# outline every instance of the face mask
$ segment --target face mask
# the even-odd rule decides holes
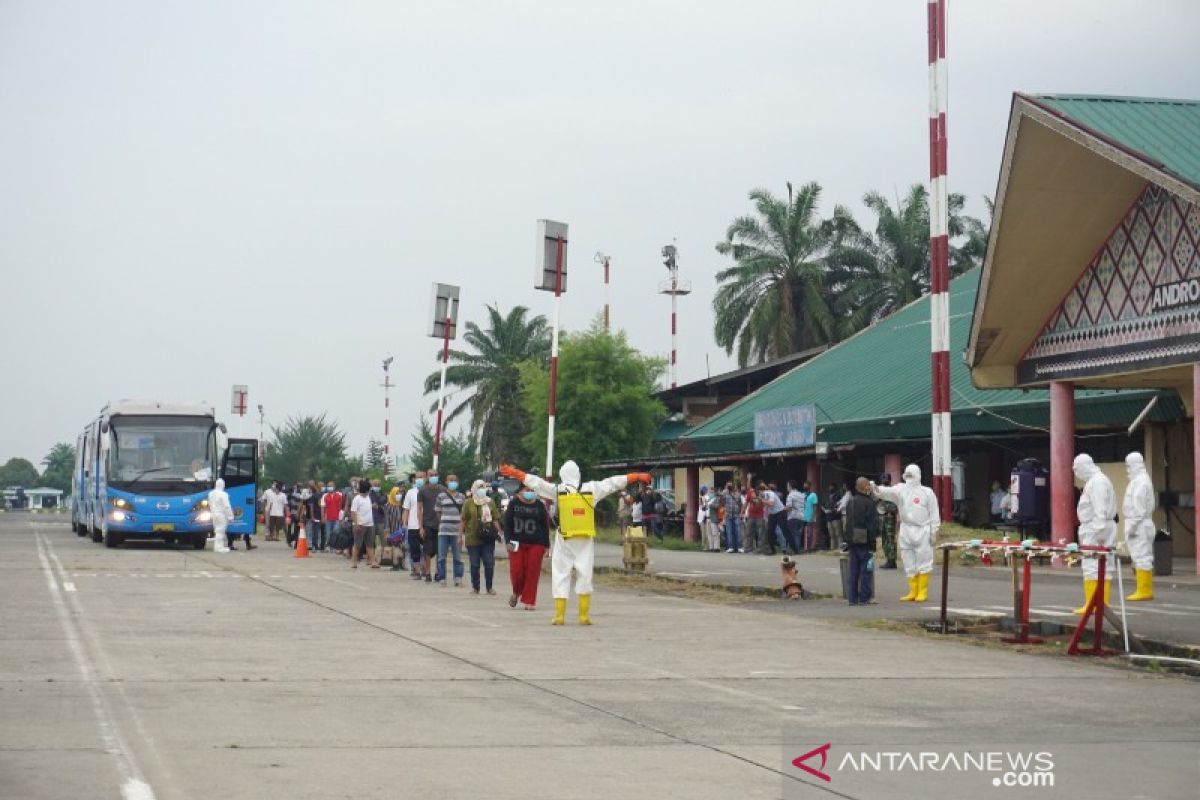
[[[458,486],[459,485],[457,481],[449,481],[447,485],[450,490],[457,490]]]
[[[429,479],[429,483],[433,485],[437,485],[439,482],[439,477],[437,476],[431,476]]]
[[[476,490],[474,494],[478,498],[482,499],[487,497],[487,490],[482,488]]]
[[[415,487],[418,488],[422,487],[425,483],[425,479],[421,478],[417,478],[415,481]]]
[[[535,491],[524,491],[520,494],[524,500],[531,502],[535,500],[537,496]]]

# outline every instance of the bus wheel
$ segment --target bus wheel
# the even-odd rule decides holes
[[[207,539],[207,534],[195,534],[192,539],[192,545],[195,550],[205,550]]]
[[[88,533],[86,526],[84,524],[76,522],[72,522],[72,526],[76,534],[81,537],[86,536]]]
[[[123,536],[105,530],[102,535],[105,545],[109,548],[118,548],[123,542]]]
[[[101,543],[103,540],[103,532],[99,529],[91,529],[91,538],[94,543]],[[86,529],[86,523],[85,525],[85,531]]]

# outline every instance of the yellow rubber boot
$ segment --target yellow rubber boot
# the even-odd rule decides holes
[[[579,625],[592,625],[589,615],[591,595],[578,595],[579,613]]]
[[[555,614],[551,625],[565,625],[565,615],[567,602],[567,598],[554,598],[555,610]]]
[[[1111,599],[1110,601],[1112,581],[1105,580],[1103,591],[1104,605],[1107,607],[1111,605]]]
[[[918,576],[912,576],[908,578],[909,592],[905,595],[898,599],[905,602],[914,600],[917,594],[918,588]]]
[[[1087,609],[1087,606],[1096,588],[1097,581],[1093,579],[1088,579],[1084,578],[1084,592],[1085,598],[1084,605],[1074,610],[1074,615],[1082,616]]]
[[[914,602],[921,603],[926,602],[928,597],[928,588],[930,573],[922,573],[917,575],[917,593],[913,600]]]
[[[1131,594],[1126,596],[1126,600],[1131,601],[1147,601],[1153,599],[1153,571],[1136,569],[1136,590]]]

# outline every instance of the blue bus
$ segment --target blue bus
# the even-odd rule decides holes
[[[123,401],[107,405],[78,437],[73,478],[71,520],[75,533],[114,548],[129,540],[161,540],[172,544],[187,543],[202,550],[213,529],[207,499],[217,477],[224,478],[235,518],[227,530],[230,536],[254,533],[256,513],[257,440],[228,438],[211,405]]]

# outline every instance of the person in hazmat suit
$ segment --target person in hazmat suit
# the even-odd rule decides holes
[[[576,571],[576,592],[579,604],[579,625],[590,625],[590,606],[594,557],[595,503],[633,483],[651,483],[652,477],[647,473],[633,473],[582,483],[578,465],[570,459],[559,468],[560,484],[555,484],[506,464],[501,466],[499,472],[503,475],[520,481],[543,498],[557,503],[559,529],[555,532],[552,559],[552,590],[555,606],[554,625],[563,625],[570,588],[571,569]]]
[[[214,530],[214,552],[221,553],[230,552],[226,531],[228,525],[234,518],[234,513],[228,495],[225,491],[225,483],[223,479],[218,479],[208,496],[208,506]]]
[[[1077,516],[1079,521],[1078,540],[1079,545],[1114,547],[1116,537],[1116,507],[1115,492],[1111,482],[1096,465],[1090,455],[1080,454],[1073,460],[1073,471],[1076,478],[1084,484],[1077,508]],[[1098,558],[1084,558],[1082,562],[1085,601],[1083,605],[1073,611],[1077,615],[1083,615],[1098,583]],[[1105,604],[1109,604],[1111,583],[1115,565],[1110,557],[1106,567],[1103,595]]]
[[[902,483],[896,486],[879,486],[872,483],[872,492],[875,498],[890,501],[896,505],[899,522],[898,541],[909,589],[907,594],[898,599],[902,601],[925,602],[928,597],[929,578],[933,568],[933,548],[940,526],[940,511],[936,496],[931,488],[922,485],[920,467],[911,463],[904,470]]]
[[[1136,590],[1125,598],[1130,601],[1145,601],[1153,599],[1153,575],[1154,559],[1153,546],[1155,531],[1152,516],[1156,506],[1155,492],[1142,455],[1137,452],[1130,452],[1125,459],[1129,481],[1126,488],[1122,509],[1127,547],[1135,570]]]

